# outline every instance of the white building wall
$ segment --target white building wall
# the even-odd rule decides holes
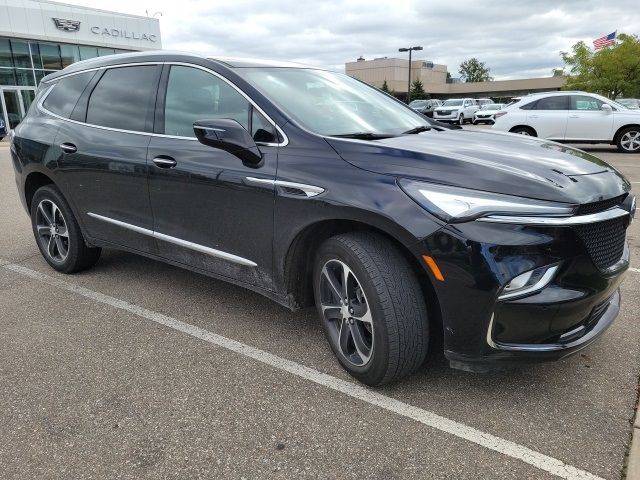
[[[0,0],[0,37],[24,38],[29,39],[132,50],[162,49],[159,19],[117,13],[48,1],[22,0]],[[81,22],[77,31],[67,31],[59,29],[55,26],[54,18]]]

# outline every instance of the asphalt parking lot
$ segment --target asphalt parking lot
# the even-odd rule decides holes
[[[449,369],[443,360],[435,357],[422,372],[401,383],[373,391],[358,386],[340,369],[325,341],[313,309],[292,313],[261,296],[215,280],[127,253],[106,250],[96,268],[70,277],[53,272],[40,256],[32,235],[29,218],[20,206],[6,143],[0,144],[0,314],[0,479],[164,478],[436,478],[440,479],[493,478],[621,478],[630,441],[640,373],[640,270],[629,272],[622,286],[623,306],[619,318],[599,341],[580,354],[562,362],[487,374],[472,374]],[[640,155],[624,155],[607,146],[584,146],[622,171],[640,192]],[[640,221],[628,230],[634,268],[640,267]]]

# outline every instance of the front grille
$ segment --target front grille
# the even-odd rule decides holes
[[[621,205],[626,198],[627,194],[625,194],[605,200],[584,204],[579,206],[576,212],[576,215],[584,215],[606,210],[613,207]]]
[[[623,256],[625,241],[625,231],[626,227],[623,219],[618,218],[595,223],[574,226],[575,230],[585,246],[593,262],[599,269],[603,270],[615,264]]]

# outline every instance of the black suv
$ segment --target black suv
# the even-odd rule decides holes
[[[619,286],[630,259],[624,235],[635,208],[629,182],[608,164],[587,153],[548,141],[516,135],[443,128],[389,96],[343,74],[291,64],[202,58],[190,55],[159,52],[109,56],[77,63],[43,79],[32,107],[12,138],[11,152],[20,197],[31,217],[35,238],[45,260],[57,271],[72,273],[95,265],[103,247],[125,249],[255,290],[292,309],[315,304],[327,338],[340,363],[351,375],[372,386],[408,375],[422,364],[434,337],[453,367],[478,371],[513,362],[560,359],[586,346],[607,328],[619,312]]]

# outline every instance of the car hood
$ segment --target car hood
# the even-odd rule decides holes
[[[599,158],[577,149],[553,142],[515,134],[468,130],[432,130],[424,133],[371,141],[333,138],[326,138],[329,143],[345,161],[364,170],[401,177],[420,179],[429,182],[539,199],[582,204],[610,198],[629,191],[630,185],[623,175]]]

